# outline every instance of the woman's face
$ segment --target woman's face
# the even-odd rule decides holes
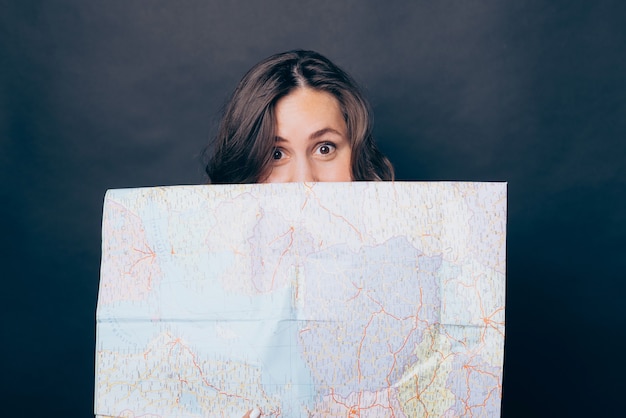
[[[307,88],[298,88],[278,101],[275,108],[276,126],[277,133],[270,174],[264,181],[268,183],[289,182],[342,182],[352,181],[351,158],[351,148],[347,134],[347,128],[337,99],[328,93]]]

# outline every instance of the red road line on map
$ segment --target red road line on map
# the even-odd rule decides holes
[[[380,311],[379,312],[375,312],[374,314],[383,313],[399,321],[401,320],[401,319],[394,315],[386,311],[383,305],[378,301],[369,295],[367,295],[368,298],[380,307]],[[407,319],[411,317],[408,317],[404,319]]]
[[[348,410],[352,407],[350,407],[344,402],[339,401],[335,396],[334,388],[331,387],[330,390],[330,395],[334,402],[342,406],[346,409]]]
[[[486,406],[486,402],[489,398],[494,390],[501,390],[501,386],[499,382],[499,376],[487,371],[478,369],[476,365],[470,365],[468,361],[463,367],[467,372],[466,378],[467,390],[467,397],[464,402],[465,410],[469,412],[469,414],[473,416],[471,409],[481,406]],[[497,383],[496,388],[492,389],[489,395],[483,402],[483,404],[469,405],[469,399],[471,395],[471,391],[469,381],[471,372],[475,372],[488,375],[492,377]],[[474,360],[475,355],[470,358],[470,362]]]
[[[307,194],[303,203],[300,209],[302,210],[306,207],[307,203],[308,205],[309,195]],[[304,183],[304,186],[312,192],[312,187],[307,184],[308,183]]]
[[[310,189],[313,197],[317,202],[318,203],[320,208],[327,211],[329,213],[333,216],[342,220],[347,224],[351,227],[350,228],[354,230],[358,236],[360,241],[362,242],[363,241],[363,237],[359,229],[344,217],[340,215],[336,214],[326,207],[322,205],[319,199],[314,192],[312,186]]]
[[[365,326],[362,337],[357,350],[357,363],[358,381],[360,382],[362,378],[361,363],[361,349],[362,351],[364,341],[367,335],[367,329],[373,320],[376,313],[375,313],[371,315],[369,320]]]
[[[503,307],[499,307],[489,315],[487,316],[485,312],[480,292],[477,289],[477,282],[482,275],[477,275],[479,276],[474,277],[474,287],[476,295],[478,300],[481,313],[481,317],[483,321],[487,327],[483,328],[481,339],[484,344],[484,340],[487,329],[488,326],[494,329],[503,336],[505,335],[495,326],[492,324],[496,324],[505,325],[501,322],[492,321],[491,318],[493,316],[499,311],[503,310]]]
[[[472,371],[490,376],[496,380],[497,381],[499,381],[499,375],[493,373],[485,370],[480,369],[476,366],[467,364],[463,367],[465,368]],[[498,387],[500,386],[498,383]]]
[[[463,400],[461,402],[463,403],[465,411],[470,414],[471,417],[472,415],[471,408],[469,405],[469,399],[471,395],[470,383],[469,381],[470,373],[468,372],[466,376],[466,382],[467,388],[466,393],[467,397]],[[466,365],[464,365],[463,368],[466,369]]]
[[[392,394],[391,387],[388,387],[386,391],[387,393],[387,398],[389,402],[388,408],[383,406],[383,408],[389,409],[391,413],[390,417],[393,418],[397,417],[396,416],[395,411],[391,404]]]
[[[354,296],[346,300],[346,302],[348,302],[358,297],[363,289],[363,287],[359,287],[353,282],[351,282],[354,287],[357,288],[358,291],[357,292]]]
[[[139,249],[133,247],[133,250],[142,254],[144,254],[144,256],[140,258],[131,265],[127,273],[131,274],[134,267],[142,261],[152,258],[152,262],[156,257],[156,253],[146,244],[144,244],[148,249],[148,251],[143,251]]]
[[[503,326],[506,324],[503,322],[494,321],[490,318],[492,317],[500,311],[504,310],[504,308],[503,307],[499,307],[488,316],[487,317],[483,317],[483,322],[488,326],[492,328],[497,332],[504,337],[504,333],[500,330],[500,328],[492,324],[494,324]]]
[[[423,400],[422,401],[421,395],[424,391],[419,392],[419,376],[415,375],[414,378],[416,390],[416,395],[408,399],[405,403],[405,405],[409,403],[410,401],[414,400],[418,402],[422,407],[425,413],[425,417],[428,417],[429,415],[426,405]]]
[[[289,234],[291,234],[293,239],[293,234],[295,229],[292,225],[287,231],[280,235],[279,235],[273,240],[267,243],[267,246],[270,246],[280,239],[284,237]]]
[[[392,418],[396,418],[395,412],[392,407],[391,403],[384,404],[379,401],[380,392],[373,392],[374,399],[367,405],[363,405],[363,391],[359,391],[357,395],[357,400],[356,404],[350,406],[344,401],[342,401],[335,396],[334,389],[331,387],[331,397],[336,405],[343,407],[346,411],[346,418],[359,417],[363,411],[379,409],[386,410],[390,415],[386,415]],[[390,391],[387,388],[387,399],[391,400]]]
[[[441,352],[434,349],[435,340],[434,337],[431,341],[431,348],[430,346],[432,352],[440,355],[440,359],[437,363],[430,380],[420,391],[419,382],[419,376],[414,376],[416,390],[416,394],[405,402],[407,405],[410,401],[414,400],[420,403],[425,411],[426,415],[424,416],[429,416],[428,412],[426,409],[426,405],[421,397],[433,384],[438,374],[438,370],[443,363],[450,357],[454,356],[453,352],[447,355],[443,355]],[[429,329],[427,328],[425,332]]]
[[[423,306],[423,291],[420,287],[419,307],[417,310],[416,315],[412,315],[402,319],[386,311],[383,305],[378,301],[369,295],[366,295],[369,299],[380,307],[379,311],[372,313],[367,323],[364,328],[363,334],[357,350],[357,368],[360,382],[362,378],[361,361],[361,353],[363,349],[363,345],[367,336],[367,331],[376,316],[383,314],[400,322],[406,320],[413,318],[415,321],[412,327],[404,338],[401,345],[395,351],[388,342],[388,352],[393,356],[393,361],[386,377],[386,381],[389,386],[386,391],[388,400],[392,399],[391,386],[391,382],[390,377],[397,365],[397,357],[406,347],[412,335],[418,327],[420,322],[419,317],[419,313]],[[361,399],[362,392],[359,392],[358,399],[359,411],[379,407],[390,411],[392,417],[396,417],[391,404],[385,405],[381,404],[376,401],[367,407],[361,406]],[[357,294],[348,300],[351,300],[359,296],[362,289],[352,283],[358,290]],[[426,408],[418,393],[414,398]],[[430,382],[424,390],[426,390],[433,382],[436,376],[436,372]],[[376,400],[379,394],[376,393]]]
[[[501,389],[500,385],[498,385],[498,388],[494,388],[490,390],[488,394],[484,400],[482,404],[478,404],[471,406],[474,408],[481,407],[485,408],[488,400],[489,400],[494,393],[500,391]]]
[[[207,386],[216,391],[218,395],[222,395],[235,398],[244,400],[248,402],[252,400],[243,396],[229,393],[224,391],[215,385],[208,382],[200,366],[197,361],[195,353],[189,349],[186,345],[183,344],[179,338],[174,339],[176,340],[165,344],[167,345],[171,345],[169,355],[171,356],[173,350],[178,344],[181,349],[187,352],[191,357],[192,362],[197,370],[200,376],[203,383]]]
[[[272,243],[288,234],[290,235],[289,242],[288,244],[281,254],[275,268],[272,276],[271,285],[268,291],[274,289],[275,278],[279,267],[284,257],[289,251],[293,244],[294,238],[294,228],[292,225],[286,233],[278,237],[273,241],[268,244],[268,247]]]

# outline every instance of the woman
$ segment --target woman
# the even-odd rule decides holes
[[[312,51],[296,50],[274,55],[262,61],[249,70],[238,85],[225,110],[214,145],[214,150],[205,168],[212,184],[224,183],[359,181],[394,180],[394,171],[389,161],[377,148],[373,140],[369,106],[353,79],[324,56]],[[256,408],[245,413],[244,418],[257,418],[262,412]]]
[[[258,63],[243,77],[226,107],[206,170],[210,183],[246,183],[312,181],[359,181],[394,180],[394,171],[389,161],[377,148],[373,140],[369,106],[352,78],[328,59],[313,51],[296,50],[274,55]]]

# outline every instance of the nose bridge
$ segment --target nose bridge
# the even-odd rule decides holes
[[[297,182],[311,182],[316,181],[315,168],[313,162],[303,156],[294,161],[292,181]]]

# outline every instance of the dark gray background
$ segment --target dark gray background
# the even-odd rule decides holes
[[[623,294],[626,289],[626,14],[621,2],[573,1],[423,1],[417,2],[347,1],[67,1],[45,2],[0,0],[0,71],[1,297],[2,409],[23,417],[48,412],[55,416],[90,416],[92,409],[94,371],[95,311],[99,271],[101,206],[107,188],[202,183],[204,179],[199,156],[213,129],[222,105],[244,72],[261,58],[291,48],[317,49],[351,73],[364,87],[376,113],[375,133],[380,145],[394,163],[400,180],[509,181],[507,332],[503,408],[503,416],[598,416],[623,409],[625,325]]]

